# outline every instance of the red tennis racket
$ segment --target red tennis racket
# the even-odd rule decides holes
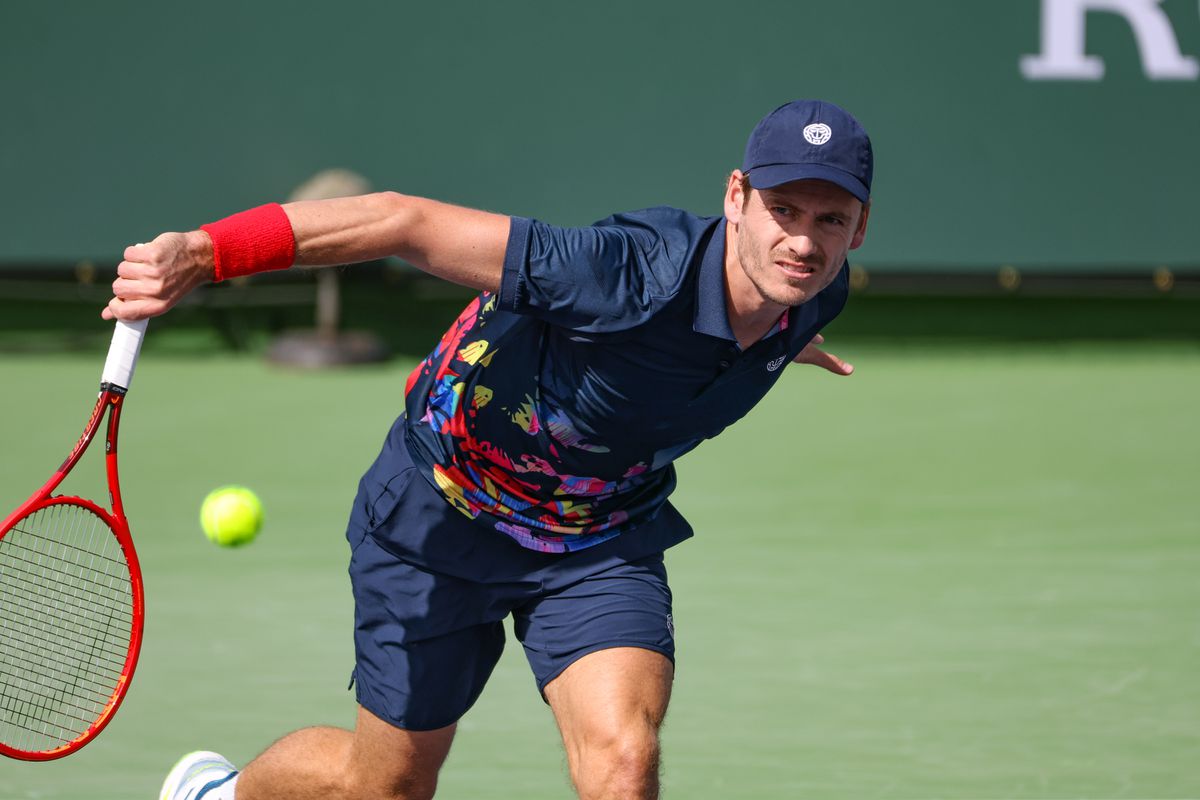
[[[0,754],[24,760],[48,760],[72,754],[93,739],[111,719],[125,695],[138,658],[143,628],[143,591],[140,571],[122,503],[117,472],[117,433],[123,401],[129,387],[147,322],[118,322],[102,375],[99,397],[81,438],[49,480],[0,524]],[[51,495],[90,445],[106,416],[105,459],[111,511],[83,497]]]

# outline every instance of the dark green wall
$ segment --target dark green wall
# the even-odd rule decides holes
[[[611,2],[327,3],[3,3],[0,7],[0,263],[112,261],[123,246],[166,229],[188,228],[252,204],[282,198],[316,170],[339,165],[365,173],[375,185],[574,225],[619,209],[669,203],[717,214],[725,174],[739,164],[745,136],[761,115],[793,96],[819,96],[844,104],[863,121],[876,142],[877,176],[872,230],[858,260],[872,268],[992,269],[1001,264],[1058,270],[1200,266],[1195,186],[1200,175],[1200,81],[1151,81],[1144,76],[1129,26],[1113,14],[1089,13],[1087,51],[1105,58],[1108,74],[1099,82],[1028,82],[1021,76],[1019,58],[1039,51],[1039,0],[843,0],[839,2]],[[1194,0],[1164,1],[1183,53],[1200,56],[1200,13]]]

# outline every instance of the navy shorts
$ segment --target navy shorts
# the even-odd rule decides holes
[[[540,691],[572,663],[591,652],[613,647],[637,647],[651,650],[675,660],[671,600],[660,542],[635,530],[585,550],[564,554],[547,554],[525,549],[507,536],[480,525],[450,506],[409,461],[383,484],[364,476],[346,534],[352,551],[350,570],[355,601],[355,682],[360,705],[399,728],[430,731],[456,722],[476,701],[499,658],[506,639],[502,621],[510,614]]]

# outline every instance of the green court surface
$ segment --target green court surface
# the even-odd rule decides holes
[[[994,800],[1000,798],[1183,798],[1200,796],[1200,417],[1200,351],[1194,341],[884,345],[878,337],[851,339],[838,349],[860,369],[848,380],[793,366],[755,413],[681,461],[676,503],[694,523],[698,536],[669,553],[679,645],[677,685],[664,736],[666,797]],[[126,407],[121,450],[126,502],[146,577],[148,622],[142,660],[126,703],[106,733],[78,754],[50,764],[0,763],[1,800],[150,800],[174,759],[190,749],[216,749],[242,764],[285,731],[310,724],[348,725],[353,719],[351,613],[343,528],[355,485],[399,407],[410,356],[384,367],[316,374],[276,369],[248,354],[174,352],[150,340]],[[553,723],[511,634],[508,650],[483,698],[462,723],[438,793],[441,798],[566,798],[571,796]],[[29,494],[66,453],[91,407],[102,357],[88,354],[0,354],[5,390],[0,426],[0,507],[9,508]],[[205,492],[227,482],[256,488],[268,508],[266,530],[252,547],[224,551],[205,542],[196,517]]]

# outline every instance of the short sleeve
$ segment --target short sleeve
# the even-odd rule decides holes
[[[557,326],[585,332],[604,332],[630,328],[648,319],[657,307],[677,293],[695,247],[692,226],[672,225],[668,215],[638,212],[628,215],[614,216],[589,227],[571,228],[559,227],[524,218],[512,218],[498,302],[500,309],[535,316]]]

